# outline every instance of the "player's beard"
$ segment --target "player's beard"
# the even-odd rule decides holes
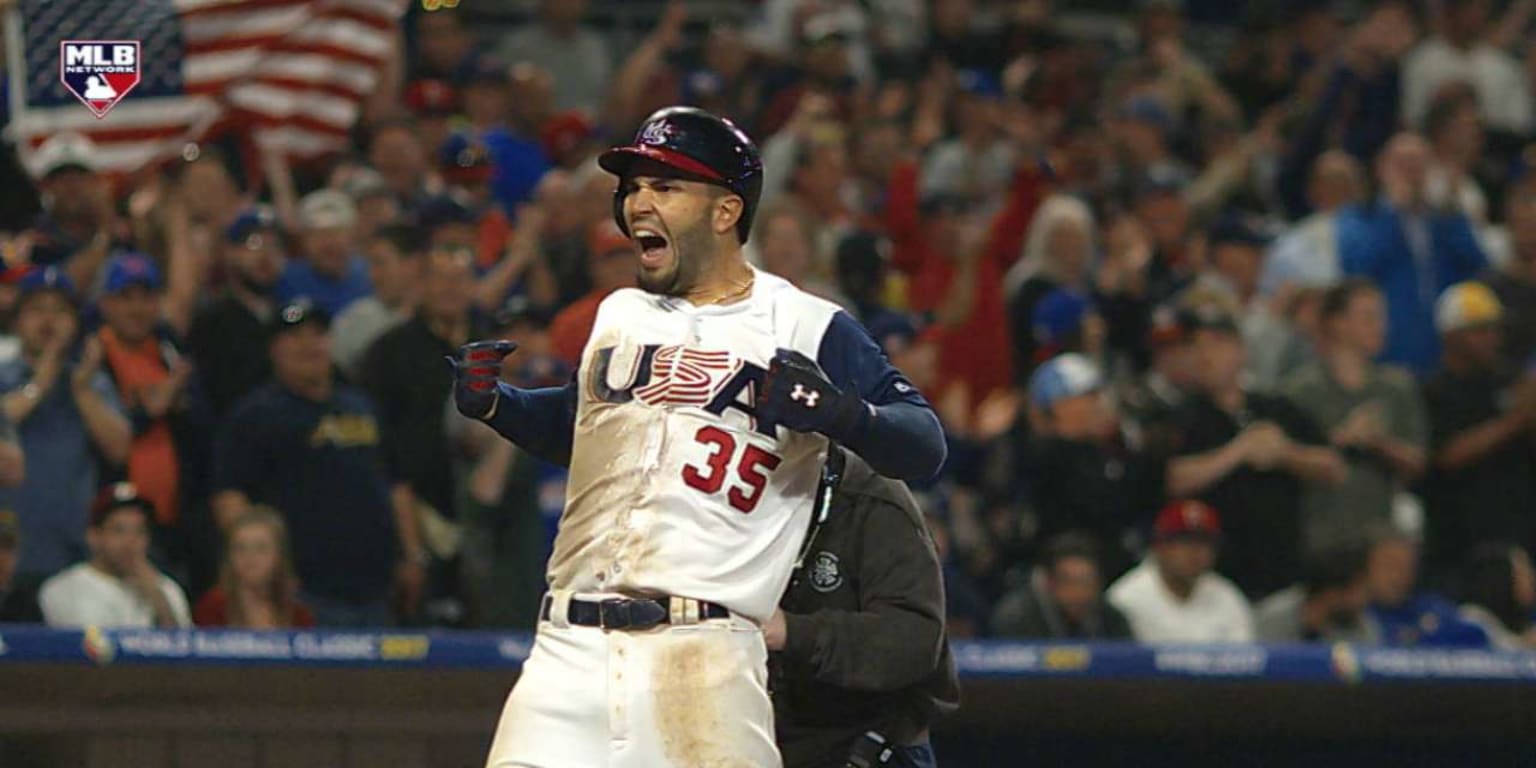
[[[683,297],[696,287],[705,264],[711,257],[712,235],[702,223],[697,223],[687,229],[674,233],[669,245],[673,254],[673,262],[669,269],[648,272],[643,269],[637,271],[638,286],[648,292],[668,296]]]

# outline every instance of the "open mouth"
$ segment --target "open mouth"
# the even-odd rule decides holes
[[[664,264],[670,251],[670,243],[666,237],[653,229],[641,227],[634,230],[633,238],[640,249],[640,258],[642,266],[648,268],[655,268]]]

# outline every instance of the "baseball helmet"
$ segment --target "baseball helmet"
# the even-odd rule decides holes
[[[732,122],[700,109],[691,107],[670,107],[655,112],[644,121],[631,144],[612,148],[601,154],[597,160],[603,169],[623,180],[637,161],[648,160],[674,170],[679,177],[719,185],[743,198],[744,208],[737,225],[739,242],[746,242],[761,193],[763,168],[757,145]],[[624,199],[628,192],[621,183],[614,196],[613,216],[623,233],[629,234],[623,215]]]

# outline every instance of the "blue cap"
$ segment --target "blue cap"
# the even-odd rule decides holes
[[[1100,389],[1103,384],[1102,376],[1097,365],[1082,355],[1075,353],[1066,353],[1053,358],[1040,366],[1030,378],[1029,393],[1031,404],[1042,409],[1048,409],[1061,400],[1088,394]]]
[[[1046,295],[1036,306],[1031,316],[1032,332],[1037,343],[1043,346],[1060,346],[1066,337],[1080,329],[1084,319],[1094,308],[1088,298],[1074,291],[1063,289],[1057,289]]]
[[[440,165],[450,169],[464,169],[493,166],[493,161],[489,149],[484,142],[464,132],[454,132],[448,136],[438,150],[438,160]]]
[[[1003,95],[1003,90],[999,79],[991,73],[984,70],[972,69],[961,69],[956,74],[956,84],[961,92],[991,100],[1001,99]]]
[[[242,211],[226,231],[226,240],[231,243],[242,243],[253,234],[262,230],[270,230],[277,231],[279,227],[276,215],[269,206],[253,206]]]
[[[20,280],[18,285],[20,297],[26,297],[47,291],[59,293],[72,302],[77,301],[77,293],[75,284],[65,271],[56,266],[49,266],[38,269],[33,269]]]
[[[115,294],[133,286],[141,286],[153,290],[160,290],[163,285],[159,269],[148,255],[135,252],[125,252],[117,255],[108,263],[104,285],[104,293]]]

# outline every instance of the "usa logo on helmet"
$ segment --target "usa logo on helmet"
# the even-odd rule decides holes
[[[89,108],[98,119],[102,118],[139,84],[141,76],[141,49],[139,41],[61,41],[60,46],[60,78],[65,88]]]

